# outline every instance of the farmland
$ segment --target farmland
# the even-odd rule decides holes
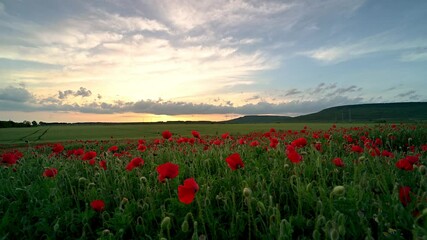
[[[2,184],[0,188],[0,235],[7,239],[25,238],[68,239],[228,239],[415,239],[427,236],[427,158],[427,129],[425,125],[405,124],[360,125],[354,124],[295,124],[194,124],[88,125],[56,126],[15,129],[0,129],[0,142],[3,146],[0,173]]]

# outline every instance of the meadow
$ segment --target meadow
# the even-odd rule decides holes
[[[145,124],[141,125],[81,125],[40,127],[21,129],[0,129],[1,158],[0,179],[0,233],[1,239],[425,239],[427,235],[427,129],[425,124],[384,124],[380,125],[348,124],[178,124],[174,125]]]

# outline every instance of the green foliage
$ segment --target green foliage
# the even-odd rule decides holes
[[[398,125],[394,127],[383,125],[346,128],[334,127],[323,130],[286,131],[274,125],[243,135],[233,133],[241,130],[230,131],[232,137],[221,141],[220,145],[210,144],[215,139],[221,139],[219,135],[206,136],[204,128],[198,129],[193,126],[177,131],[169,129],[175,135],[173,140],[154,145],[154,139],[146,141],[147,150],[143,152],[137,151],[137,140],[73,141],[65,144],[65,151],[53,156],[50,145],[31,146],[23,150],[24,155],[15,166],[2,165],[0,169],[0,235],[7,239],[182,239],[199,239],[205,237],[212,239],[363,239],[368,236],[377,239],[415,239],[426,236],[427,208],[426,160],[427,152],[420,147],[427,143],[427,129],[422,126]],[[196,180],[200,188],[191,204],[186,205],[179,201],[177,190],[184,180],[191,177]],[[286,145],[300,137],[307,138],[308,145],[297,150],[304,158],[299,164],[292,164],[286,157]],[[179,165],[179,176],[159,183],[156,167],[164,162],[172,162]],[[376,147],[393,152],[394,158],[371,156],[365,138],[373,141],[378,138],[383,140]],[[91,165],[79,157],[66,155],[67,151],[79,148],[97,152],[95,164]],[[411,172],[396,168],[395,163],[406,156],[419,154],[419,161]],[[233,171],[228,167],[225,158],[235,152],[239,153],[245,164],[244,168]],[[178,142],[179,135],[189,136],[189,132],[194,129],[200,132],[205,143]],[[399,200],[399,186],[411,186],[411,202],[405,207]],[[269,139],[264,133],[274,126],[278,132],[270,133],[281,140],[277,148],[269,148]],[[145,164],[127,172],[125,167],[133,157],[143,157]],[[97,198],[105,201],[105,209],[98,212],[91,208],[90,203]],[[51,167],[58,169],[58,174],[53,178],[43,177],[43,170]],[[240,138],[259,141],[261,145],[254,147],[236,142]],[[113,145],[117,145],[120,153],[127,151],[130,155],[117,156],[106,150]],[[158,124],[156,129],[145,129],[159,138],[164,126]],[[345,162],[345,167],[337,167],[331,162],[334,157],[340,157]],[[349,150],[353,144],[365,147],[363,153],[356,153]],[[317,151],[313,146],[316,141],[324,146],[322,152]],[[107,161],[107,170],[102,169],[97,163],[102,160]],[[349,144],[342,135],[351,135],[355,141]],[[332,135],[328,140],[322,136],[326,133]],[[320,138],[314,138],[313,133],[319,134]]]

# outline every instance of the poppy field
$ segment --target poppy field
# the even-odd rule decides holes
[[[132,139],[79,140],[31,144],[25,147],[1,150],[0,185],[0,239],[425,239],[427,232],[427,129],[425,124],[387,124],[339,127],[330,124],[326,129],[314,129],[309,125],[291,130],[276,126],[240,134],[227,132],[207,133],[199,129],[175,131],[159,124],[153,131],[159,133],[152,137]]]

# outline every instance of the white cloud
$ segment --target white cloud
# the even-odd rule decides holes
[[[371,54],[382,53],[398,53],[404,52],[404,55],[399,58],[403,61],[412,61],[423,60],[425,57],[425,53],[413,53],[407,54],[405,52],[427,47],[427,39],[410,40],[402,41],[397,39],[387,32],[382,33],[364,38],[356,42],[344,43],[338,43],[337,46],[331,47],[323,47],[309,51],[301,52],[300,54],[325,63],[338,63],[348,61],[353,59],[365,57]]]

